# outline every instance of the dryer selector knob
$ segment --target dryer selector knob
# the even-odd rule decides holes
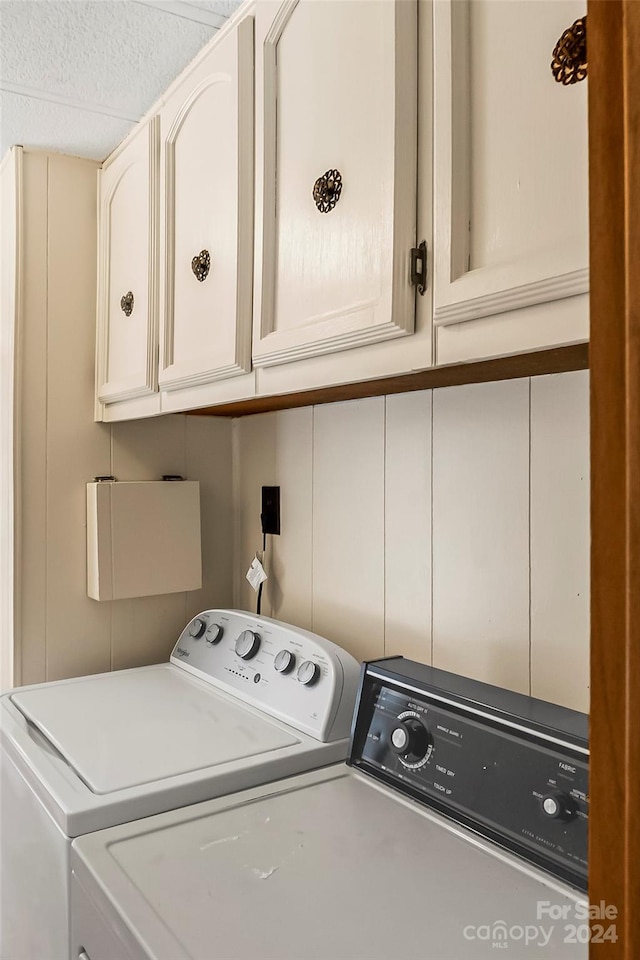
[[[577,805],[570,795],[562,792],[554,792],[543,796],[541,803],[542,813],[550,819],[555,819],[565,821],[573,819],[577,812]]]
[[[400,721],[393,727],[390,737],[391,747],[401,757],[419,760],[426,756],[431,742],[431,738],[428,730],[420,720],[413,718],[408,718]]]
[[[244,630],[236,640],[235,649],[236,654],[243,660],[250,660],[256,655],[260,647],[260,636],[252,630]]]

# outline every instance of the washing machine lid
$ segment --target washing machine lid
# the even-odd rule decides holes
[[[238,762],[297,744],[299,740],[276,722],[218,692],[215,688],[166,663],[153,668],[119,672],[13,693],[11,700],[20,711],[48,740],[93,793],[101,795],[232,762]]]

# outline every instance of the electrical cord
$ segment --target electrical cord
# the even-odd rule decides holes
[[[260,583],[258,590],[257,597],[257,606],[256,611],[259,616],[261,612],[261,605],[262,595],[263,583]],[[266,534],[263,530],[263,544],[262,561],[264,565],[265,554],[266,552]],[[261,516],[261,522],[263,522],[262,514]]]

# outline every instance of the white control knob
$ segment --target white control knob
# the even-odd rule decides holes
[[[205,638],[208,643],[214,645],[220,642],[223,635],[223,627],[216,623],[212,623],[209,627],[206,632]]]
[[[576,815],[578,810],[578,806],[573,798],[569,795],[563,792],[556,792],[545,795],[542,799],[541,804],[544,815],[552,819],[556,819],[566,821],[573,819]]]
[[[189,635],[195,639],[199,639],[203,634],[206,628],[206,621],[200,618],[195,618],[191,624],[189,628]]]
[[[260,646],[260,636],[251,630],[244,630],[236,640],[235,649],[236,654],[243,660],[249,660],[257,654]]]
[[[404,753],[409,743],[409,734],[405,727],[399,726],[393,730],[391,737],[391,741],[394,748],[400,753]]]
[[[305,660],[300,666],[298,670],[297,677],[298,680],[305,685],[310,686],[314,684],[318,681],[320,674],[320,668],[317,664],[310,660]]]
[[[274,660],[274,667],[276,671],[282,674],[289,674],[293,669],[296,662],[296,657],[292,652],[286,649],[282,649],[276,656]]]

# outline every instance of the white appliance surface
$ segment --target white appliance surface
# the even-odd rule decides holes
[[[0,698],[0,734],[2,745],[58,826],[70,837],[229,793],[344,759],[359,674],[359,664],[336,645],[313,634],[249,613],[222,610],[203,612],[184,628],[168,663],[21,688]],[[296,670],[309,660],[317,667],[317,680],[311,685],[298,681]],[[260,640],[248,660],[238,654],[238,641],[246,633]],[[282,674],[274,667],[279,651],[290,650],[295,667]]]
[[[12,695],[12,701],[29,721],[40,730],[93,793],[104,794],[274,751],[300,743],[299,739],[242,704],[236,705],[226,696],[194,677],[166,663],[155,667],[85,678],[81,681],[62,685],[49,685]]]
[[[568,923],[585,902],[583,896],[441,817],[338,765],[272,785],[105,831],[74,841],[72,855],[74,911],[73,948],[77,957],[83,949],[92,960],[177,960],[328,960],[384,960],[402,956],[433,960],[478,960],[496,956],[496,946],[508,943],[508,957],[585,960],[587,946],[569,941],[564,922],[538,916],[539,901],[565,909]],[[116,953],[92,951],[91,935],[110,930]]]
[[[322,637],[243,611],[207,610],[195,617],[180,633],[169,663],[21,688],[0,697],[0,829],[4,837],[0,851],[0,957],[12,960],[78,960],[69,945],[71,838],[281,779],[344,760],[360,671],[359,664],[346,652]]]

